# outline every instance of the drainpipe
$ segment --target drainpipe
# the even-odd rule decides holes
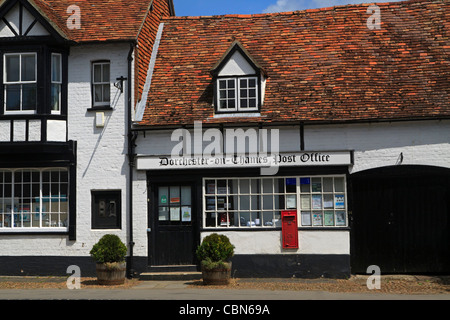
[[[133,249],[134,245],[133,234],[133,175],[135,155],[135,141],[137,137],[136,133],[132,131],[132,80],[132,63],[133,59],[132,54],[136,45],[132,42],[130,45],[130,50],[128,56],[128,63],[127,100],[127,127],[128,149],[129,174],[128,181],[128,201],[129,223],[128,221],[129,229],[129,254],[127,266],[127,277],[132,279],[135,274],[133,267]]]

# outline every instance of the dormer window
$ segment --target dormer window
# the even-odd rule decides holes
[[[216,113],[251,113],[259,111],[262,104],[264,75],[262,70],[238,42],[234,42],[222,59],[218,62],[212,72],[215,79],[215,99]]]
[[[258,111],[258,77],[236,77],[234,78],[218,78],[218,111],[228,112],[233,111]]]

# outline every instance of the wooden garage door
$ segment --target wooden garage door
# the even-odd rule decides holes
[[[367,267],[371,265],[379,265],[382,274],[395,273],[414,273],[418,274],[435,273],[448,273],[450,269],[450,254],[449,245],[450,223],[450,169],[421,166],[395,166],[371,170],[353,175],[350,180],[352,198],[351,264],[353,273],[366,273]]]

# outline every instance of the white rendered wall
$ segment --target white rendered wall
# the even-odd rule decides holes
[[[377,167],[393,165],[397,163],[401,152],[403,156],[403,164],[431,165],[435,166],[450,167],[450,120],[440,121],[421,121],[363,124],[305,126],[304,131],[305,150],[313,151],[354,150],[355,164],[349,167],[350,173]],[[219,231],[227,235],[236,247],[235,254],[350,254],[350,234],[349,230],[337,231],[320,231],[299,230],[299,250],[282,250],[281,239],[281,231],[257,232],[250,230],[237,232],[229,231]],[[138,139],[138,154],[145,155],[170,155],[172,148],[179,142],[172,142],[170,138],[172,131],[148,131],[145,136],[141,133]],[[279,129],[280,141],[278,148],[280,152],[289,152],[300,151],[300,130],[298,126],[273,128]],[[147,193],[143,193],[141,202],[145,208],[135,210],[145,212]],[[201,235],[202,239],[211,232],[204,231]],[[134,197],[135,205],[140,195],[135,193]],[[144,185],[142,181],[141,191]]]
[[[359,124],[332,126],[305,126],[305,148],[317,151],[339,149],[354,150],[355,164],[350,170],[351,173],[378,167],[396,165],[401,152],[403,156],[402,164],[417,165],[426,165],[446,167],[450,168],[450,120],[435,121],[398,122],[370,124]]]

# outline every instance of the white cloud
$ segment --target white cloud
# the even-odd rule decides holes
[[[281,12],[289,11],[302,10],[316,8],[332,7],[335,6],[351,4],[371,3],[378,2],[386,2],[384,1],[378,0],[373,1],[369,0],[277,0],[275,4],[270,5],[262,12],[266,13]],[[402,1],[400,0],[389,0],[391,2]]]
[[[304,1],[302,0],[277,0],[276,4],[269,5],[263,12],[266,13],[281,12],[290,11],[301,10],[305,5]]]

